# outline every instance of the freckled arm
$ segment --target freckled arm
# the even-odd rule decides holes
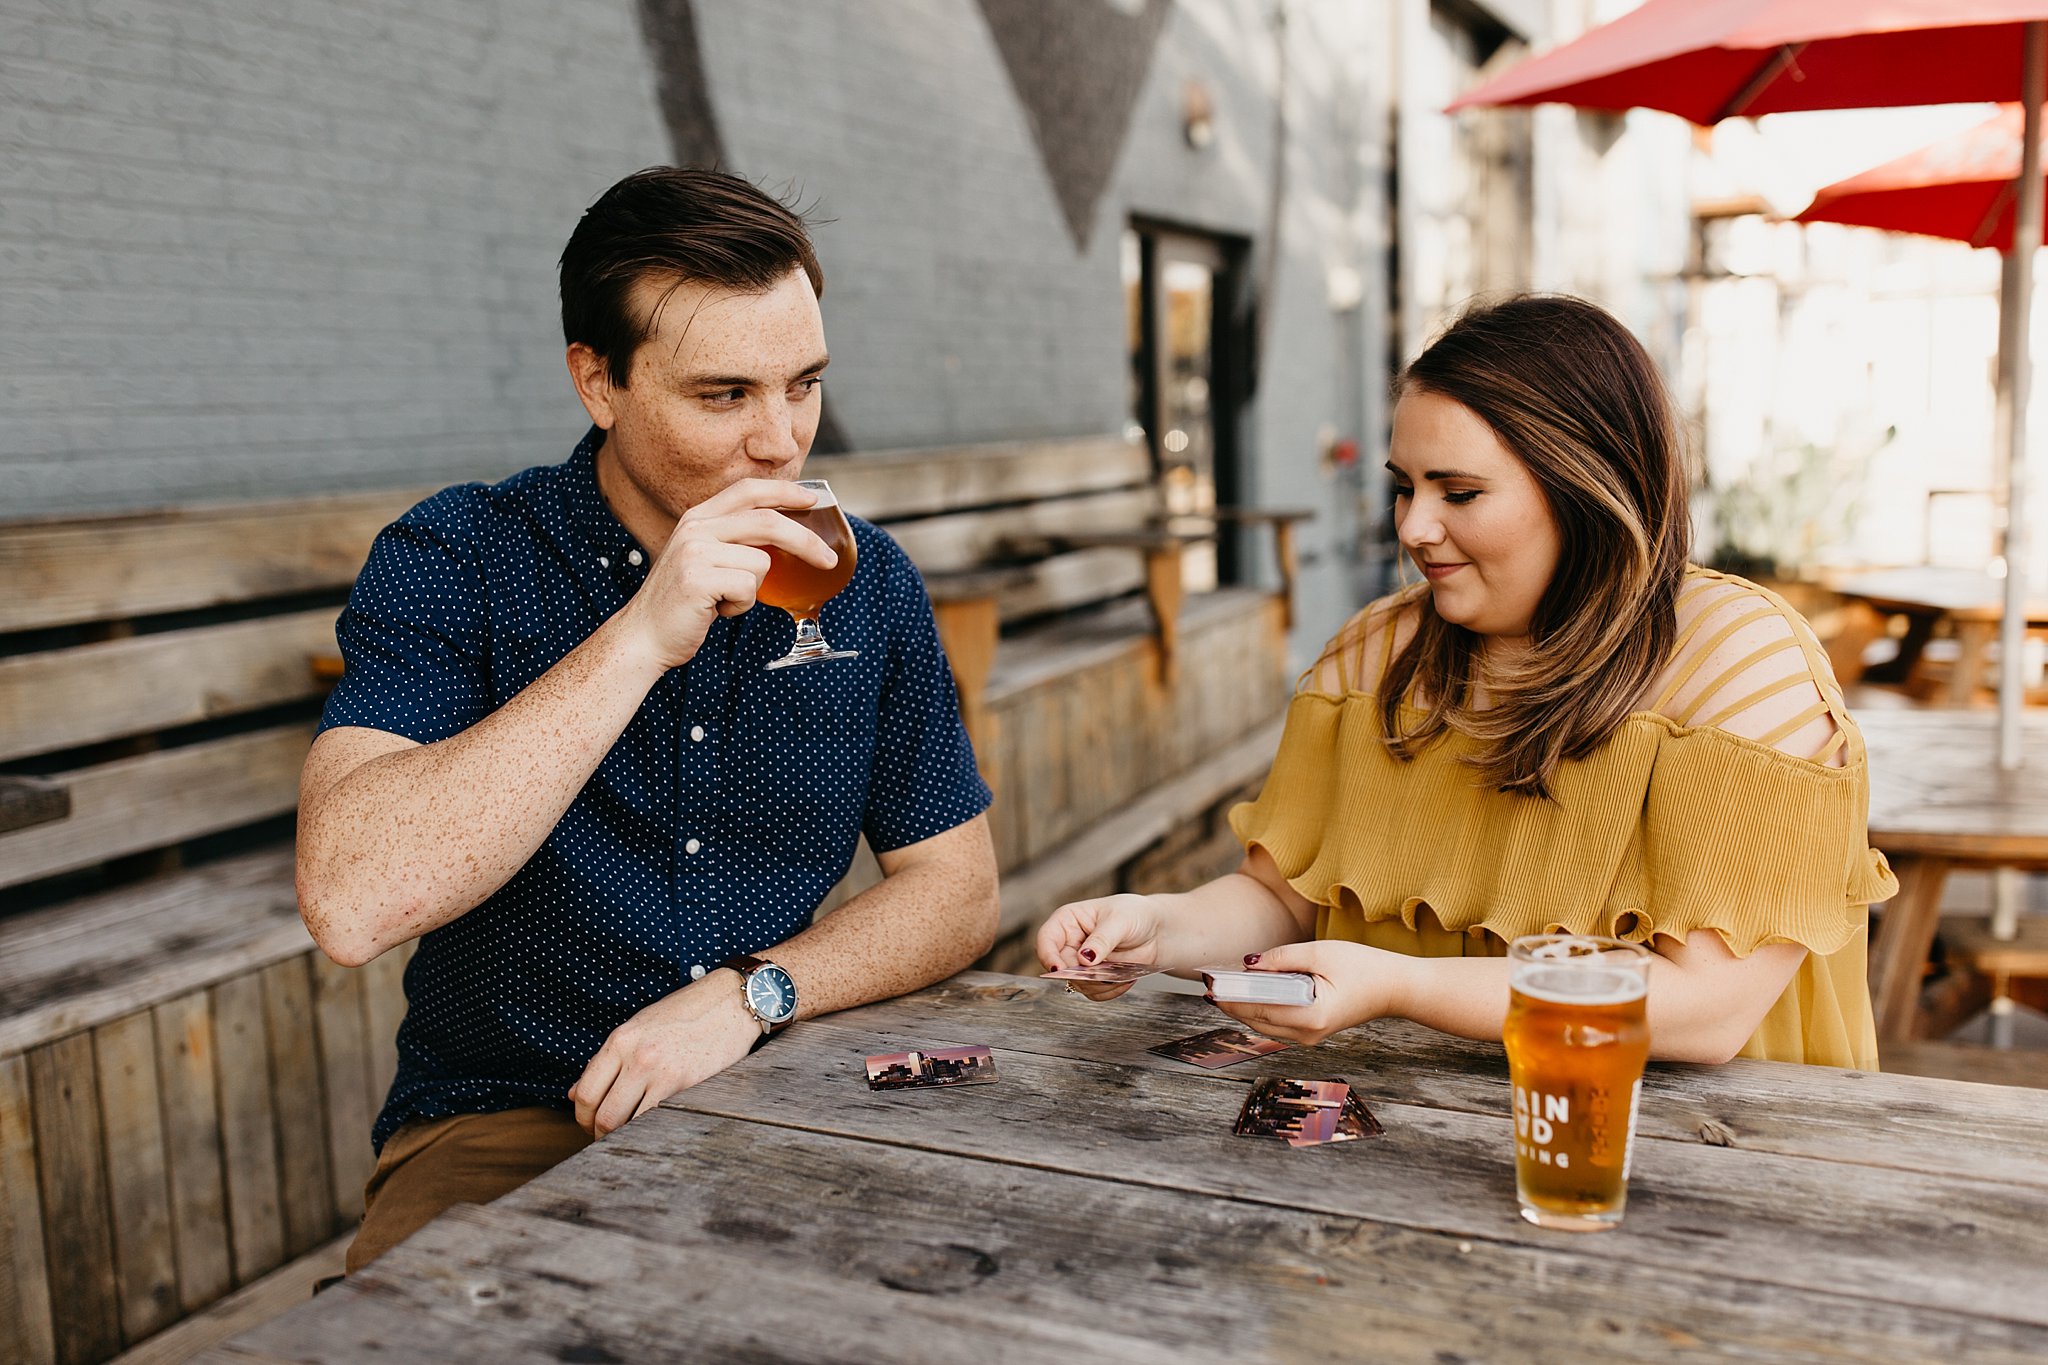
[[[302,775],[296,869],[301,913],[320,948],[340,964],[360,966],[393,946],[457,919],[500,887],[537,851],[636,712],[665,667],[656,653],[635,637],[621,613],[510,702],[462,733],[426,746],[384,731],[355,727],[329,729],[313,745]]]

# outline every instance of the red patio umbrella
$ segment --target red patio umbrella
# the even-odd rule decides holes
[[[1461,96],[1450,109],[1557,102],[1597,109],[1658,108],[1706,125],[1729,117],[1812,110],[2020,99],[2024,105],[2023,164],[2016,181],[2018,235],[2022,241],[2040,240],[2042,213],[2039,135],[2044,86],[2048,86],[2048,0],[1649,0],[1638,9],[1516,66]],[[2002,632],[2000,763],[2009,769],[2021,763],[2019,718],[2026,553],[2024,444],[2028,370],[2025,346],[2031,298],[2031,251],[2010,254],[2001,292],[1998,409],[2007,491],[2005,561],[2010,567]]]
[[[1837,223],[1938,237],[2009,252],[2014,239],[2018,180],[2022,166],[2023,107],[2012,103],[1985,123],[1820,189],[1795,221]]]

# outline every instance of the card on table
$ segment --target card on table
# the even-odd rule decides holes
[[[1308,973],[1246,970],[1219,965],[1200,969],[1201,975],[1213,1000],[1237,1003],[1291,1005],[1312,1004],[1315,996],[1313,977]]]
[[[871,1055],[865,1059],[869,1087],[876,1090],[994,1083],[998,1078],[990,1049],[986,1045],[915,1050],[901,1053]]]
[[[1294,1148],[1355,1140],[1384,1132],[1380,1124],[1344,1081],[1327,1080],[1271,1079],[1254,1084],[1233,1131],[1239,1136],[1280,1137]]]
[[[1158,1045],[1149,1050],[1153,1053],[1209,1069],[1221,1068],[1256,1057],[1283,1050],[1288,1044],[1261,1036],[1239,1026],[1227,1026]]]
[[[1095,964],[1085,964],[1046,971],[1042,975],[1048,979],[1091,982],[1106,984],[1123,984],[1160,971],[1158,967],[1148,964],[1105,960]]]

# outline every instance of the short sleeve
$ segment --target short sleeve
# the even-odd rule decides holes
[[[462,530],[469,520],[460,513],[470,489],[456,487],[435,496],[380,532],[335,629],[346,667],[322,714],[320,730],[354,725],[389,732],[426,744],[447,738],[479,722],[491,709],[488,676],[488,605],[481,570]]]
[[[954,680],[941,644],[927,593],[912,563],[885,533],[871,527],[861,543],[861,554],[884,558],[883,609],[889,625],[890,657],[880,696],[875,753],[862,829],[871,848],[878,853],[905,847],[964,824],[987,809],[993,796],[981,777],[959,709]]]

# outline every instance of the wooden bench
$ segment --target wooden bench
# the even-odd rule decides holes
[[[359,1216],[370,1125],[394,1070],[404,951],[350,971],[314,951],[296,913],[289,842],[298,770],[332,672],[333,620],[377,530],[431,489],[410,490],[0,526],[0,887],[0,1360],[99,1362],[297,1259],[326,1254]],[[1018,962],[1034,925],[1060,900],[1212,865],[1228,852],[1218,812],[1263,777],[1288,691],[1285,594],[1242,588],[1182,597],[1157,566],[1205,533],[1161,524],[1148,458],[1118,439],[819,458],[848,509],[888,526],[928,576],[981,758],[998,795],[991,817],[1004,879],[1004,952]],[[867,859],[827,906],[876,875]]]

